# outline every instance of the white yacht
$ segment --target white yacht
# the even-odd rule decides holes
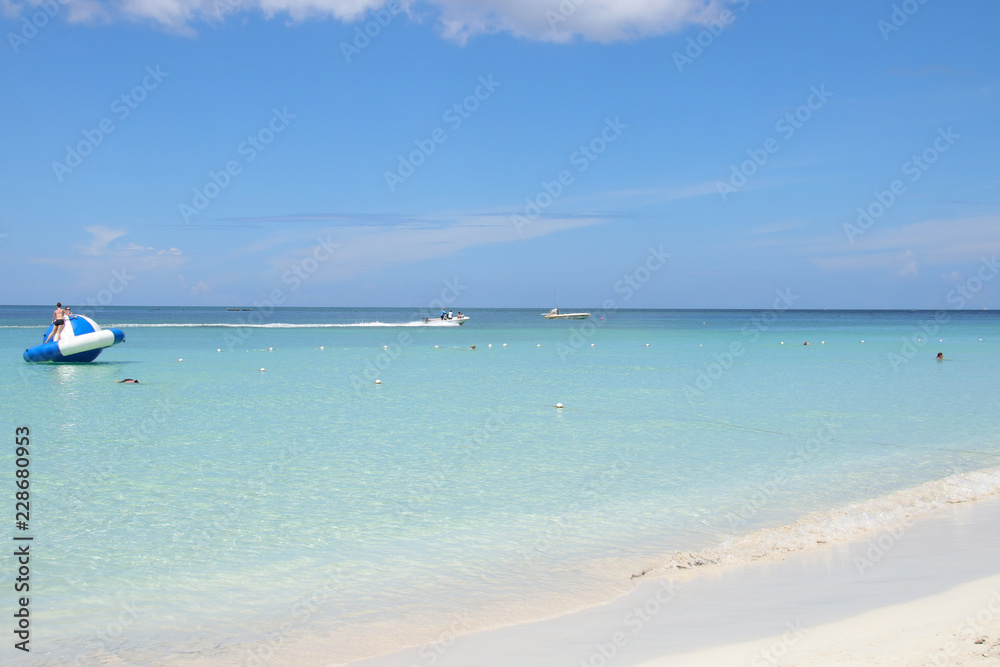
[[[585,319],[590,317],[590,313],[581,312],[575,313],[560,313],[558,308],[554,308],[548,313],[541,314],[547,319]]]

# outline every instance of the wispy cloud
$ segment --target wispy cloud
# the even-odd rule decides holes
[[[874,229],[858,239],[849,251],[843,251],[844,239],[842,235],[810,240],[798,250],[811,256],[810,261],[819,268],[831,271],[852,271],[881,269],[903,276],[917,276],[923,266],[956,266],[1000,253],[1000,217],[977,217],[962,219],[940,219],[893,227]]]
[[[392,224],[384,220],[377,222],[361,220],[350,223],[341,220],[339,215],[311,216],[316,222],[327,221],[336,224],[304,225],[286,225],[250,243],[230,249],[227,254],[230,259],[239,259],[251,265],[264,264],[266,273],[276,278],[297,263],[312,255],[317,244],[336,246],[331,259],[324,261],[310,278],[310,284],[336,282],[353,276],[394,266],[444,258],[471,247],[507,243],[520,243],[530,239],[606,223],[610,217],[596,215],[542,216],[517,231],[508,212],[489,213],[465,213],[454,217],[436,216],[425,219],[401,217]],[[283,216],[266,220],[285,221]]]
[[[127,234],[125,230],[116,230],[100,225],[93,225],[83,229],[93,237],[87,245],[77,246],[81,255],[88,256],[100,256],[107,253],[109,244],[114,240]]]
[[[802,220],[793,220],[791,221],[782,221],[774,222],[756,227],[748,231],[747,234],[752,235],[759,235],[772,234],[798,228],[807,225],[809,222]]]
[[[647,204],[652,203],[662,203],[710,195],[718,196],[718,192],[715,181],[692,184],[654,188],[612,191],[593,195],[591,198],[600,198],[612,200],[628,199]],[[579,201],[586,200],[582,196]]]
[[[690,24],[706,21],[716,16],[730,0],[569,0],[540,2],[536,0],[428,0],[424,2],[400,0],[405,12],[418,21],[432,20],[445,38],[462,42],[475,35],[505,32],[524,38],[554,42],[566,42],[578,38],[601,42],[630,40],[678,30]],[[95,0],[60,0],[68,9],[69,21],[99,23],[119,20],[152,22],[172,31],[189,32],[196,23],[215,23],[237,12],[257,11],[268,17],[284,15],[297,22],[315,18],[331,18],[350,23],[386,6],[386,0],[198,0],[124,0],[112,3]],[[41,0],[0,0],[9,17],[39,6]]]

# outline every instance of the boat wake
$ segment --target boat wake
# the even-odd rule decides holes
[[[116,327],[139,328],[247,328],[275,329],[322,328],[390,327],[450,326],[459,327],[458,322],[444,321],[435,318],[428,320],[419,320],[399,323],[375,321],[367,322],[343,323],[265,323],[258,324],[250,323],[117,323],[110,326]],[[22,327],[26,328],[39,328],[37,327]]]

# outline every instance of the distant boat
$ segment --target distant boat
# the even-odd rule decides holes
[[[554,291],[555,307],[548,313],[541,314],[547,319],[585,319],[590,317],[590,313],[581,312],[573,313],[560,313],[558,307],[556,296]]]
[[[590,317],[590,313],[583,312],[571,313],[560,313],[558,308],[554,308],[548,313],[541,314],[547,319],[585,319]]]

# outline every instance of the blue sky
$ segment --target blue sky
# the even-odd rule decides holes
[[[277,294],[287,306],[423,306],[457,283],[462,307],[549,307],[556,289],[562,306],[593,308],[612,298],[620,308],[769,307],[777,290],[792,290],[801,308],[1000,308],[1000,278],[991,258],[1000,253],[1000,46],[996,37],[1000,6],[994,2],[843,0],[839,2],[640,0],[441,0],[387,5],[379,0],[132,0],[0,1],[3,158],[0,162],[0,301],[10,304],[243,305]],[[648,272],[650,249],[671,255]],[[638,289],[621,288],[627,275]]]

